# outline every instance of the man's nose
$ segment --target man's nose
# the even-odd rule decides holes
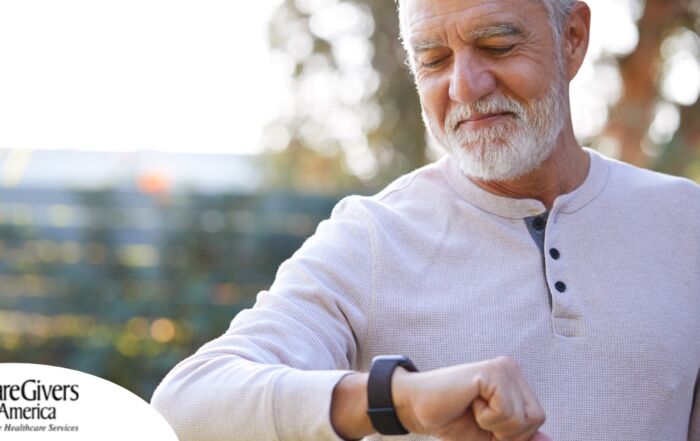
[[[493,92],[496,88],[496,79],[492,72],[488,69],[483,60],[480,60],[478,55],[473,54],[467,51],[454,54],[453,70],[451,74],[449,93],[450,99],[456,102],[467,104],[473,103]]]

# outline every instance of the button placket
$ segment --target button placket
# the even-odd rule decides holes
[[[559,335],[567,337],[582,335],[584,322],[582,306],[572,291],[571,281],[567,279],[567,267],[570,263],[567,259],[567,255],[565,241],[560,239],[558,234],[561,229],[561,222],[554,223],[552,218],[557,217],[559,213],[550,213],[545,240],[545,259],[547,282],[551,294],[552,304],[552,323],[554,332]]]
[[[561,253],[555,245],[558,241],[558,229],[554,225],[550,223],[545,238],[545,254],[544,259],[546,267],[547,283],[552,294],[555,297],[562,292],[557,288],[558,284],[563,283],[560,278],[559,273],[562,262],[559,261],[562,258]],[[553,309],[557,301],[556,298],[553,298]],[[554,214],[550,213],[549,220],[553,218]]]
[[[565,293],[567,289],[566,283],[560,280],[559,280],[555,282],[554,286],[556,290],[560,293]],[[561,254],[557,248],[550,248],[549,252],[550,256],[553,260],[559,260],[561,256]]]
[[[556,294],[564,294],[568,288],[566,282],[559,274],[564,263],[562,260],[562,254],[560,250],[556,245],[558,241],[558,228],[554,225],[553,218],[558,217],[558,213],[552,212],[549,217],[549,226],[546,237],[545,247],[547,251],[547,255],[545,259],[545,264],[547,265],[548,283],[552,292]]]

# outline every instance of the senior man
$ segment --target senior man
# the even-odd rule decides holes
[[[688,181],[638,169],[603,157],[576,144],[572,128],[567,87],[584,60],[589,37],[590,11],[586,3],[568,0],[400,0],[400,17],[427,128],[450,155],[394,182],[376,196],[346,198],[295,255],[281,266],[271,290],[261,293],[254,308],[237,315],[226,333],[177,366],[158,388],[152,400],[184,440],[334,440],[402,434],[409,440],[457,440],[700,441],[700,401],[697,383],[700,370],[700,187]]]

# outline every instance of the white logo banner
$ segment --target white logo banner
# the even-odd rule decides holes
[[[177,441],[176,435],[162,416],[146,402],[131,392],[109,381],[78,371],[45,365],[8,363],[0,365],[0,439],[5,440],[140,440]]]

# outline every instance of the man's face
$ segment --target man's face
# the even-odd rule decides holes
[[[488,181],[512,179],[532,171],[551,154],[568,112],[566,82],[559,48],[555,43],[547,11],[540,2],[532,0],[404,0],[405,37],[409,46],[425,122],[431,133],[459,162],[460,167],[469,176]]]

